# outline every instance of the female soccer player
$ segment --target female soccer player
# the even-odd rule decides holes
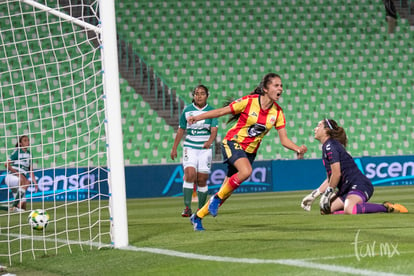
[[[324,119],[318,123],[314,130],[315,139],[319,140],[322,145],[322,153],[323,163],[327,173],[327,177],[320,187],[307,196],[302,201],[302,208],[309,211],[312,203],[318,196],[322,194],[320,201],[320,208],[321,214],[343,214],[341,213],[350,214],[372,213],[385,212],[408,212],[404,206],[387,202],[382,204],[370,203],[367,202],[372,196],[374,188],[371,182],[358,168],[351,155],[346,151],[347,139],[345,131],[342,127],[338,126],[337,122],[331,119]]]
[[[170,155],[173,161],[177,156],[177,148],[186,130],[187,134],[183,146],[183,159],[184,175],[183,188],[184,204],[185,208],[182,213],[183,218],[192,216],[191,204],[194,184],[197,183],[197,188],[198,204],[200,209],[204,205],[207,199],[208,191],[207,181],[211,169],[212,151],[211,147],[217,136],[218,124],[218,119],[207,119],[191,125],[187,125],[187,117],[204,113],[214,109],[206,103],[209,95],[208,87],[199,84],[194,90],[192,94],[193,98],[192,104],[188,106],[184,109],[180,118],[179,126]]]
[[[195,116],[187,117],[188,124],[193,124],[201,120],[220,117],[229,114],[234,115],[229,121],[237,121],[228,131],[222,143],[222,151],[224,162],[228,164],[228,169],[227,176],[220,189],[197,213],[192,215],[190,219],[195,231],[203,231],[202,220],[209,213],[213,216],[217,215],[219,206],[252,174],[252,164],[256,156],[257,151],[263,138],[273,126],[277,129],[282,145],[287,148],[301,155],[307,151],[306,145],[298,146],[289,139],[285,127],[286,123],[284,114],[282,108],[276,103],[282,95],[283,89],[281,77],[273,72],[265,75],[259,86],[249,95],[243,97],[231,103],[227,106]]]
[[[28,178],[29,174],[31,179],[35,185],[35,192],[39,191],[36,179],[32,170],[31,160],[32,156],[28,148],[30,144],[29,137],[25,135],[21,136],[16,144],[16,148],[15,149],[10,156],[9,160],[6,162],[5,166],[8,172],[5,181],[6,184],[12,192],[14,197],[14,201],[11,210],[17,212],[26,211],[26,199],[25,197],[27,189],[31,184]]]

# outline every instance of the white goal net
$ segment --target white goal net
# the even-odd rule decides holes
[[[111,246],[113,239],[111,231],[112,219],[110,177],[108,170],[107,107],[103,76],[102,40],[98,27],[100,23],[98,1],[76,0],[55,1],[41,0],[0,0],[0,187],[0,265],[23,261],[27,257],[35,257],[57,253],[61,250],[69,251],[93,247]],[[5,180],[11,172],[4,167],[8,161],[15,167],[23,160],[13,160],[12,152],[27,150],[18,140],[26,135],[31,143],[27,148],[31,155],[31,168],[34,173],[35,181],[27,174],[30,184],[22,201],[26,200],[26,211],[19,205],[14,191]],[[45,231],[34,230],[27,222],[30,210],[43,209],[51,216]],[[34,182],[39,185],[36,191]]]

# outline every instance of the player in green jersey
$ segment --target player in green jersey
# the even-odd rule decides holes
[[[218,121],[216,118],[212,119],[208,119],[200,121],[196,124],[189,125],[187,122],[188,117],[197,115],[214,109],[206,103],[209,95],[208,87],[199,84],[192,93],[193,99],[192,104],[185,107],[181,115],[177,132],[171,152],[171,158],[174,160],[177,156],[177,148],[186,131],[185,139],[183,145],[183,157],[184,177],[183,186],[184,204],[185,208],[182,213],[182,217],[188,217],[192,215],[191,204],[194,185],[197,184],[198,205],[200,209],[205,203],[207,198],[208,192],[207,180],[211,170],[212,152],[212,145],[216,139],[218,127]]]
[[[35,192],[39,191],[38,190],[38,186],[32,168],[31,160],[32,156],[28,148],[29,148],[30,143],[28,135],[24,135],[19,138],[14,151],[13,151],[5,165],[7,169],[7,174],[5,178],[5,182],[9,189],[11,189],[14,199],[11,210],[17,212],[26,211],[26,197],[25,199],[26,192],[31,183],[29,180],[29,175],[31,180],[35,185]]]

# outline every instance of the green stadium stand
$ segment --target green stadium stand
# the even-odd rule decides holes
[[[220,108],[227,97],[238,98],[251,92],[265,73],[273,71],[280,73],[284,82],[285,91],[280,103],[286,113],[289,137],[300,143],[306,143],[309,149],[308,157],[320,158],[319,147],[313,137],[312,131],[318,120],[328,117],[335,119],[346,128],[350,141],[349,150],[356,156],[377,155],[414,154],[414,149],[410,141],[414,138],[412,94],[414,85],[412,67],[414,62],[413,29],[402,18],[395,34],[387,35],[382,2],[378,0],[372,1],[358,1],[358,5],[350,5],[348,0],[317,0],[264,2],[259,7],[252,1],[204,1],[198,0],[179,2],[166,0],[141,2],[124,0],[116,2],[117,26],[120,37],[130,43],[135,51],[160,75],[167,81],[169,86],[188,102],[189,93],[199,82],[207,85],[212,93],[208,103]],[[121,77],[121,91],[125,157],[127,164],[171,163],[169,156],[176,126],[165,128],[166,124]],[[280,145],[276,132],[271,133],[264,140],[258,159],[291,159],[295,156]],[[57,86],[51,77],[47,84],[26,83],[27,87],[44,91]],[[30,124],[36,133],[36,139],[40,139],[40,132],[53,122],[42,121]],[[56,68],[49,68],[43,71],[30,72],[23,78],[30,80],[35,72],[41,78],[49,77]],[[1,81],[20,83],[20,74],[1,75]],[[85,118],[94,107],[92,103],[78,112],[79,118]],[[224,117],[220,122],[219,136],[223,137],[227,128]],[[46,96],[30,99],[34,102],[47,103]],[[48,112],[58,111],[56,105],[45,106]],[[69,71],[69,64],[61,63],[59,70]],[[12,120],[21,114],[5,113]],[[31,110],[31,116],[35,118],[40,115]],[[24,102],[18,102],[19,108],[24,108]],[[68,153],[69,160],[78,158]],[[34,44],[31,51],[40,50]],[[69,147],[78,142],[74,138]],[[20,61],[10,58],[9,63]],[[69,118],[59,120],[69,123]],[[75,47],[69,50],[77,54]],[[48,148],[51,153],[57,150]],[[6,131],[15,131],[6,127]]]
[[[120,82],[121,100],[122,104],[121,109],[124,140],[124,146],[125,164],[130,165],[160,163],[169,163],[173,162],[169,156],[174,138],[174,129],[165,122],[143,99],[141,95],[132,88],[125,79],[120,78]]]

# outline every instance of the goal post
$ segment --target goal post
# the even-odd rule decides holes
[[[56,254],[65,247],[71,251],[95,247],[111,247],[120,248],[128,245],[128,234],[120,99],[114,0],[62,0],[58,1],[36,0],[0,0],[0,202],[0,265],[50,253]],[[4,167],[12,152],[22,150],[17,140],[24,135],[29,138],[31,144],[27,147],[31,155],[31,168],[34,173],[35,181],[28,176],[31,183],[25,194],[26,212],[13,212],[7,209],[13,206],[16,195],[4,180],[10,173]],[[38,231],[31,228],[27,220],[30,210],[45,209],[51,217],[45,231]],[[34,182],[39,185],[36,192]]]
[[[113,226],[113,243],[116,248],[124,247],[128,245],[128,236],[125,183],[123,145],[122,133],[120,96],[117,45],[115,11],[114,0],[105,1],[105,5],[100,5],[100,11],[102,32],[103,58],[104,69],[103,73],[104,79],[104,89],[106,94],[107,110],[108,153],[111,182],[111,199]]]

